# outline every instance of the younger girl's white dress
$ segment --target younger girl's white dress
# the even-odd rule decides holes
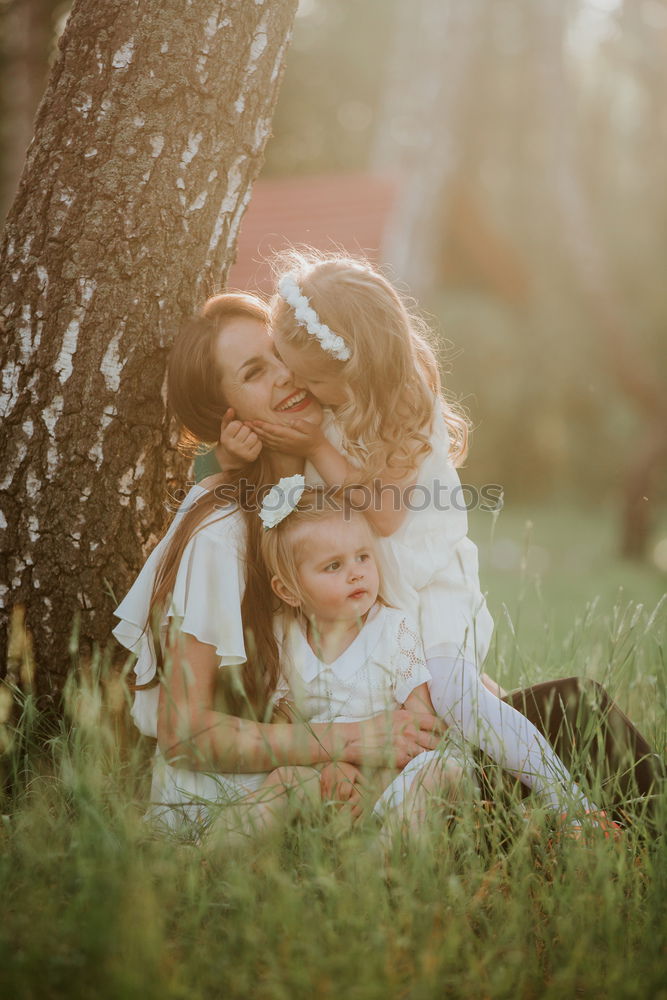
[[[327,664],[318,657],[309,644],[303,624],[294,617],[285,615],[281,655],[281,664],[286,688],[280,693],[294,703],[300,716],[309,723],[333,723],[361,721],[383,711],[393,711],[401,707],[415,688],[431,680],[417,626],[403,611],[376,603],[369,612],[365,623],[351,644],[335,661]],[[419,772],[437,757],[462,765],[461,757],[446,739],[441,750],[424,752],[413,758],[383,793],[374,807],[376,814],[383,815],[387,807],[399,805]]]

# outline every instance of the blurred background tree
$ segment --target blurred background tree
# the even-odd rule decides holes
[[[465,477],[471,483],[502,483],[508,503],[556,502],[617,509],[619,547],[637,557],[655,546],[650,531],[667,495],[666,457],[667,297],[663,289],[667,244],[667,0],[415,0],[410,5],[391,0],[302,0],[263,174],[266,178],[362,172],[390,172],[397,178],[397,193],[383,248],[394,274],[416,293],[442,335],[448,369],[447,384],[469,410],[476,431]],[[5,19],[13,9],[39,6],[39,0],[5,0]],[[62,6],[52,2],[51,27],[62,14]],[[4,159],[17,136],[5,132]]]
[[[265,171],[276,174],[367,169],[398,174],[399,190],[384,249],[385,259],[432,313],[455,351],[449,385],[467,404],[477,431],[466,478],[503,484],[511,501],[560,500],[618,505],[620,546],[627,555],[645,555],[652,524],[665,498],[667,454],[666,336],[667,301],[662,288],[667,246],[667,188],[664,177],[667,130],[667,6],[663,0],[420,0],[411,3],[303,2]]]

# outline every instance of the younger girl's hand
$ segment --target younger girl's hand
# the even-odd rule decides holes
[[[322,800],[338,803],[338,809],[344,805],[350,808],[351,813],[354,818],[358,818],[363,812],[362,792],[362,775],[357,767],[349,763],[343,761],[329,763],[322,770],[320,774],[320,787]]]
[[[262,450],[262,443],[256,433],[245,423],[235,419],[235,411],[230,407],[224,415],[221,426],[220,439],[215,450],[217,460],[222,470],[236,470],[256,460]]]
[[[283,453],[305,458],[309,458],[327,441],[320,427],[302,419],[294,419],[285,424],[262,421],[250,421],[249,425],[263,443],[271,449]]]

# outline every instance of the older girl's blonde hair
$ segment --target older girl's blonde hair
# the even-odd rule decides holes
[[[322,323],[343,339],[351,354],[348,361],[338,361],[322,349],[316,338],[297,322],[294,310],[277,292],[271,303],[271,327],[297,349],[317,355],[333,379],[338,376],[348,389],[349,400],[337,410],[347,452],[360,465],[370,480],[387,466],[400,470],[415,469],[430,451],[429,436],[435,396],[440,402],[450,438],[450,456],[454,465],[461,465],[467,453],[468,424],[464,414],[444,398],[430,330],[425,322],[381,273],[366,260],[309,250],[288,250],[274,257],[274,268],[277,278],[291,273]]]
[[[335,493],[318,486],[305,488],[294,510],[275,526],[263,531],[261,539],[261,551],[269,578],[277,577],[303,604],[305,596],[300,582],[299,568],[302,545],[298,537],[300,527],[306,524],[314,524],[335,517],[364,517],[361,513],[354,510],[350,504],[344,489]],[[373,532],[368,524],[369,536],[373,548]],[[295,613],[299,614],[299,608],[294,608]]]

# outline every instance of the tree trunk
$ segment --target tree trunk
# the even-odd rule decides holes
[[[2,346],[0,536],[2,543],[2,643],[5,647],[9,607],[23,604],[34,641],[39,691],[58,691],[68,666],[68,644],[76,615],[84,648],[107,642],[114,606],[163,529],[166,474],[176,455],[169,443],[163,393],[166,353],[178,323],[224,282],[233,254],[240,221],[262,160],[297,0],[187,0],[109,0],[96,4],[76,0],[36,123],[17,197],[9,216],[2,252],[0,311],[6,335]]]
[[[621,554],[628,558],[637,559],[645,557],[648,541],[655,522],[655,500],[661,485],[659,481],[667,465],[667,433],[664,422],[660,421],[645,427],[625,477],[623,492]]]

